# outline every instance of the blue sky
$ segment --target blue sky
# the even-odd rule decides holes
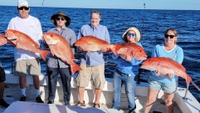
[[[143,3],[144,4],[145,2],[146,6],[146,9],[170,9],[189,10],[200,10],[200,0],[44,0],[44,4],[43,6],[45,6],[50,7],[48,6],[55,7],[63,7],[88,8],[118,8],[122,9],[126,8],[131,9],[144,9]],[[18,0],[1,0],[0,5],[3,5],[16,6]],[[43,0],[28,0],[30,6],[42,6],[42,5]]]

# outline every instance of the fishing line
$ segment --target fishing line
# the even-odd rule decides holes
[[[200,89],[192,80],[191,82],[198,90],[199,92],[200,90]]]

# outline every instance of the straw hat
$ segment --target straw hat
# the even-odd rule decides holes
[[[55,14],[53,16],[52,14],[51,21],[55,26],[56,24],[55,19],[59,16],[64,16],[67,21],[65,24],[66,27],[70,24],[71,20],[64,12],[60,11]]]
[[[125,37],[129,30],[130,31],[134,31],[136,34],[136,38],[137,42],[140,41],[141,35],[140,36],[140,31],[135,27],[131,27],[129,28],[123,33],[122,38],[125,42],[126,41]]]

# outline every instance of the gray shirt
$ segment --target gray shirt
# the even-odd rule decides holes
[[[48,32],[51,32],[56,33],[64,37],[70,45],[73,53],[75,53],[75,50],[74,46],[73,46],[76,41],[76,35],[74,31],[71,29],[66,27],[64,28],[60,31],[59,31],[55,28],[50,29]],[[55,56],[50,55],[47,62],[47,66],[53,68],[68,68],[69,66],[69,65],[57,57]]]

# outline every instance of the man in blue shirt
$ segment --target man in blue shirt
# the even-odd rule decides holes
[[[83,46],[78,49],[83,52],[80,54],[82,54],[81,62],[80,66],[82,69],[79,73],[78,77],[76,78],[78,87],[79,97],[79,102],[75,105],[80,106],[85,106],[84,95],[85,87],[87,87],[89,82],[90,82],[92,76],[93,83],[95,88],[95,99],[94,106],[95,108],[99,108],[100,107],[99,102],[102,90],[104,86],[105,82],[105,74],[104,76],[105,62],[103,57],[103,53],[100,51],[92,52],[88,53],[85,51],[84,50],[84,46]],[[91,12],[90,19],[90,24],[84,25],[81,28],[78,35],[78,39],[82,38],[81,37],[90,35],[95,36],[110,43],[110,38],[109,33],[106,26],[101,25],[99,24],[101,17],[101,15],[99,11],[95,10]],[[105,51],[107,50],[103,50],[101,51]]]

